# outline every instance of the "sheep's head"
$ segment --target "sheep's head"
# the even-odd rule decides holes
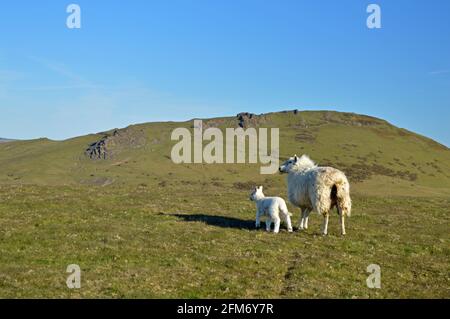
[[[297,155],[293,155],[295,156],[291,157],[280,166],[279,169],[280,173],[288,173],[292,171],[298,171],[315,167],[316,165],[307,155],[303,155],[299,158]]]
[[[250,200],[255,201],[264,197],[263,190],[263,186],[259,186],[254,188],[253,187],[252,193],[250,195]]]

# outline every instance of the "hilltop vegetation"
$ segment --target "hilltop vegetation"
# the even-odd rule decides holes
[[[184,122],[152,123],[133,125],[127,128],[60,141],[41,139],[29,141],[19,141],[0,145],[0,183],[8,184],[69,185],[84,184],[88,185],[131,184],[151,183],[151,180],[167,183],[174,179],[209,183],[218,178],[227,184],[261,182],[268,178],[274,183],[281,179],[259,175],[259,165],[174,165],[170,158],[171,147],[176,143],[170,140],[171,131],[178,127],[192,128],[192,121]],[[382,120],[357,114],[332,112],[291,112],[285,112],[246,116],[243,124],[242,117],[219,118],[204,120],[204,126],[222,128],[244,125],[255,127],[280,127],[281,160],[294,154],[307,153],[321,165],[333,165],[345,171],[353,184],[361,184],[365,187],[379,183],[380,178],[394,184],[409,194],[421,193],[425,190],[444,194],[450,186],[450,152],[448,148],[424,137],[393,126]]]

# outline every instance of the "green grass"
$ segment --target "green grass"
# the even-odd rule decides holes
[[[336,213],[330,217],[330,236],[322,237],[319,233],[322,218],[316,214],[310,217],[310,230],[289,234],[284,230],[278,235],[253,229],[255,208],[248,198],[250,188],[256,184],[264,185],[266,194],[286,197],[285,176],[259,174],[259,165],[174,165],[170,159],[170,133],[177,126],[191,127],[192,122],[139,124],[126,129],[129,136],[144,134],[147,143],[140,145],[115,144],[113,159],[92,162],[83,155],[86,146],[104,136],[100,133],[63,141],[37,140],[0,143],[0,297],[101,298],[157,298],[241,297],[246,298],[299,298],[320,297],[343,298],[450,298],[449,238],[450,176],[450,152],[448,148],[422,136],[395,127],[384,121],[360,115],[331,112],[301,112],[296,116],[292,112],[264,115],[257,118],[259,127],[280,127],[281,157],[306,153],[319,163],[332,165],[345,171],[350,178],[354,210],[347,226],[348,236],[340,237]],[[74,263],[80,265],[82,272],[82,289],[70,291],[66,286],[66,266]],[[366,287],[367,265],[380,264],[382,273],[382,288],[374,290]],[[217,118],[205,122],[220,128],[236,126],[236,118]],[[297,222],[299,210],[290,206]]]
[[[322,237],[319,233],[321,217],[313,214],[309,231],[290,234],[284,230],[278,235],[253,228],[255,207],[248,199],[247,193],[230,187],[207,186],[209,193],[203,192],[205,185],[197,184],[186,187],[170,184],[164,187],[68,187],[21,186],[0,188],[0,297],[89,297],[200,298],[204,297],[281,298],[337,297],[346,298],[361,298],[450,297],[449,284],[449,199],[441,198],[379,197],[354,196],[354,216],[348,220],[348,235],[343,238],[339,234],[337,215],[330,218],[330,236]],[[82,289],[70,290],[65,286],[67,264],[79,264],[82,270]],[[366,268],[371,263],[380,264],[382,271],[382,289],[373,290],[366,287]],[[176,192],[181,200],[173,202],[171,195]],[[279,194],[283,189],[272,188],[269,192]]]

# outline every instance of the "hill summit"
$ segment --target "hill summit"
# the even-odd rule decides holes
[[[171,131],[180,127],[193,130],[193,120],[183,122],[164,122],[137,124],[124,128],[74,138],[63,141],[53,141],[45,139],[0,143],[0,184],[13,184],[66,185],[75,184],[98,185],[148,184],[181,183],[213,183],[245,188],[258,182],[281,184],[285,181],[281,178],[259,175],[259,165],[241,164],[173,164],[170,155],[175,142],[171,140]],[[446,192],[450,187],[450,149],[428,138],[394,126],[384,120],[364,115],[327,111],[304,111],[292,110],[265,114],[239,113],[238,116],[203,119],[204,128],[215,127],[223,130],[230,127],[280,128],[280,161],[294,154],[307,154],[320,165],[332,165],[344,171],[357,189],[381,192],[384,184],[389,183],[392,189],[405,189],[416,192]]]

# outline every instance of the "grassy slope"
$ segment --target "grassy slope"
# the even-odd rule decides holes
[[[125,146],[113,160],[93,161],[84,158],[83,149],[102,135],[92,135],[59,142],[46,140],[20,141],[0,145],[0,297],[346,297],[449,297],[449,227],[450,153],[448,149],[430,140],[372,118],[331,112],[303,112],[298,115],[287,113],[270,114],[260,119],[262,127],[280,127],[281,156],[307,153],[320,163],[328,163],[344,169],[350,176],[353,189],[354,211],[348,223],[348,236],[344,239],[338,236],[337,216],[331,216],[329,237],[323,238],[318,234],[321,218],[312,215],[310,229],[304,233],[288,234],[284,231],[278,236],[253,229],[254,205],[248,201],[248,188],[255,183],[265,184],[268,195],[286,195],[284,176],[259,176],[259,165],[174,165],[170,160],[170,132],[181,125],[189,128],[192,123],[157,123],[137,125],[128,128],[147,135],[149,143],[139,148],[130,149]],[[71,263],[79,263],[83,272],[81,291],[69,291],[65,286],[65,267]],[[366,268],[371,262],[382,266],[382,290],[370,290],[365,286]],[[223,127],[237,124],[234,118],[220,118],[208,122]],[[418,175],[412,181],[406,173]],[[173,202],[173,194],[180,199]],[[290,208],[298,216],[298,210]]]
[[[404,188],[412,194],[416,193],[415,188],[431,188],[437,193],[446,193],[450,186],[450,153],[449,149],[431,140],[392,126],[383,121],[372,118],[343,113],[329,112],[302,112],[297,115],[291,113],[274,113],[261,117],[259,125],[263,127],[280,127],[281,156],[284,158],[294,154],[307,153],[320,163],[335,165],[348,173],[354,185],[363,180],[367,181],[371,177],[392,175]],[[83,152],[89,143],[98,140],[102,135],[90,135],[59,142],[42,139],[31,141],[20,141],[0,145],[0,183],[59,185],[70,184],[99,184],[106,180],[113,183],[136,184],[148,182],[149,178],[165,179],[169,172],[178,179],[201,179],[206,181],[214,177],[221,178],[230,183],[251,181],[262,182],[267,176],[259,176],[259,165],[174,165],[170,159],[170,151],[175,142],[170,142],[170,134],[173,129],[180,126],[191,127],[192,122],[182,123],[151,123],[132,126],[128,130],[143,133],[147,138],[147,144],[137,148],[129,148],[125,145],[119,146],[120,153],[111,161],[91,161],[84,156]],[[234,118],[224,118],[205,121],[216,123],[221,127],[235,127],[237,122]],[[399,179],[396,173],[417,175],[417,179],[411,180],[407,175]],[[371,168],[371,165],[377,165],[387,172]],[[360,176],[364,171],[374,173],[367,176]],[[357,121],[350,125],[347,121]],[[359,123],[367,124],[360,127]]]
[[[360,298],[449,297],[449,200],[440,198],[354,196],[354,212],[348,223],[348,234],[345,238],[339,237],[338,218],[334,213],[330,220],[330,235],[324,239],[319,233],[321,218],[315,214],[310,217],[310,230],[288,234],[284,228],[279,235],[253,229],[255,207],[241,190],[193,182],[189,187],[172,184],[161,187],[126,186],[94,187],[0,186],[0,297],[276,297],[327,297]],[[65,287],[66,266],[73,263],[79,264],[82,270],[82,288],[75,292]],[[382,290],[373,290],[366,288],[367,266],[372,263],[379,264],[382,270]],[[278,194],[282,188],[271,188],[268,194]],[[171,195],[175,191],[181,199],[173,202]]]

